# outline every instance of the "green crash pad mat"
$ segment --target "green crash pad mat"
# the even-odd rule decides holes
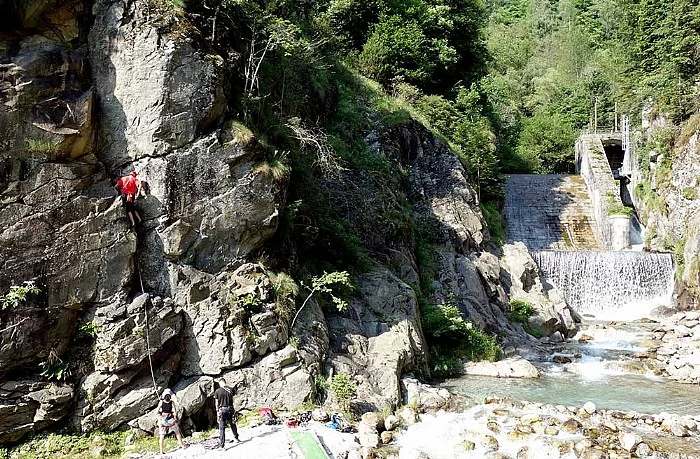
[[[329,459],[329,457],[321,446],[316,436],[308,431],[291,431],[289,432],[294,443],[299,449],[305,459]]]

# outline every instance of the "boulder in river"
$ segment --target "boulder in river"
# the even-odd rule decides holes
[[[483,361],[479,362],[468,362],[463,365],[464,374],[471,375],[489,376],[507,378],[539,378],[540,374],[536,367],[531,363],[525,359],[519,357],[516,357],[494,362]]]

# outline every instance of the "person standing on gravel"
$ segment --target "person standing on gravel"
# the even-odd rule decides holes
[[[234,437],[235,441],[240,442],[235,422],[236,418],[233,403],[234,390],[226,385],[226,381],[222,378],[219,382],[219,387],[214,393],[214,397],[218,423],[219,429],[219,448],[224,448],[225,440],[225,430],[227,423],[229,424]]]

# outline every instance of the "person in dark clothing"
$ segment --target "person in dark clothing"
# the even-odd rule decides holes
[[[224,448],[225,440],[225,428],[227,423],[229,424],[235,440],[240,442],[235,421],[235,410],[233,406],[233,400],[234,390],[226,385],[225,379],[221,379],[219,382],[219,387],[214,393],[214,397],[218,423],[219,427],[219,448]]]

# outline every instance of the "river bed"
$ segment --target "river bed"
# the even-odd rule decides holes
[[[650,351],[651,337],[656,326],[655,322],[643,321],[630,323],[591,321],[585,323],[575,339],[563,344],[550,345],[550,353],[531,362],[542,372],[540,379],[514,379],[477,376],[469,376],[446,381],[441,386],[454,393],[462,395],[478,403],[489,397],[499,397],[558,405],[580,406],[588,401],[593,401],[599,408],[652,413],[664,412],[685,415],[700,415],[700,386],[693,384],[680,384],[656,375],[654,369],[641,359]]]

